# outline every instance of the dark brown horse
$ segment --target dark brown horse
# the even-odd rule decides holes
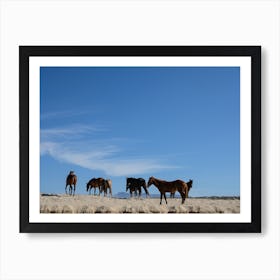
[[[131,178],[131,177],[126,179],[126,191],[130,190],[130,195],[132,198],[133,191],[137,197],[137,191],[140,198],[141,195],[141,188],[142,186],[145,191],[146,195],[147,198],[149,195],[149,193],[147,188],[146,181],[142,178]]]
[[[105,180],[102,178],[93,178],[87,183],[86,187],[86,189],[91,195],[91,189],[94,188],[94,195],[96,195],[96,190],[97,188],[99,192],[98,194],[99,196],[101,192],[101,188],[105,185]]]
[[[101,194],[104,190],[104,196],[107,196],[107,192],[108,190],[111,198],[112,196],[112,180],[108,179],[106,179],[105,181],[104,179],[104,184],[101,188]]]
[[[191,180],[188,181],[190,182],[186,182],[188,186],[187,193],[186,194],[186,198],[188,198],[188,194],[190,190],[191,187],[192,189],[192,185],[193,181]],[[170,198],[174,198],[175,197],[175,193],[177,190],[175,192],[171,192],[170,194]]]
[[[70,173],[68,175],[66,179],[66,182],[65,191],[67,195],[67,187],[69,184],[69,194],[72,195],[72,194],[75,195],[76,184],[77,182],[77,177],[74,173],[74,171],[70,171]],[[74,192],[72,186],[72,184],[74,188]]]
[[[186,196],[186,195],[188,191],[188,187],[187,183],[181,180],[170,181],[166,181],[154,178],[155,177],[150,177],[148,183],[148,187],[153,184],[154,185],[157,187],[161,194],[160,203],[161,205],[162,201],[162,197],[164,196],[167,205],[166,192],[174,193],[177,191],[179,192],[182,198],[182,204],[184,203]]]

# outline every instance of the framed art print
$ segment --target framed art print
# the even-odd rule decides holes
[[[206,232],[261,232],[261,46],[19,46],[20,108],[20,232]]]

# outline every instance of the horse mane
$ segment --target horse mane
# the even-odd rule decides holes
[[[163,182],[167,182],[167,181],[160,179],[156,178],[152,176],[152,177],[149,178],[152,179],[154,181],[155,180],[156,181]]]
[[[88,184],[92,181],[97,179],[96,178],[93,178],[89,180],[87,184]]]

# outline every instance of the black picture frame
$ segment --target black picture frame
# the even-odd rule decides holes
[[[97,233],[186,233],[237,233],[246,232],[257,233],[261,232],[261,46],[19,46],[19,90],[20,106],[19,110],[20,120],[20,225],[19,229],[21,233],[75,233],[82,233],[86,232]],[[251,222],[245,222],[201,223],[197,222],[183,223],[164,223],[160,222],[156,223],[116,223],[112,222],[108,223],[62,223],[52,222],[48,223],[30,222],[29,217],[29,183],[31,174],[29,174],[29,154],[30,150],[29,143],[29,91],[30,81],[29,68],[30,58],[39,56],[46,57],[100,56],[103,57],[121,56],[152,56],[156,57],[173,56],[182,57],[186,56],[201,57],[247,57],[251,58],[251,168],[251,187]]]

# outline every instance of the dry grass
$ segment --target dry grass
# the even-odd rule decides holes
[[[181,199],[167,199],[168,203],[167,206],[163,200],[162,205],[159,204],[159,198],[139,198],[141,199],[134,198],[124,199],[101,197],[103,196],[83,195],[70,196],[68,195],[41,195],[40,200],[40,213],[90,213],[88,214],[96,213],[240,213],[240,199],[229,199],[217,198],[213,199],[209,198],[188,198],[182,206]]]

